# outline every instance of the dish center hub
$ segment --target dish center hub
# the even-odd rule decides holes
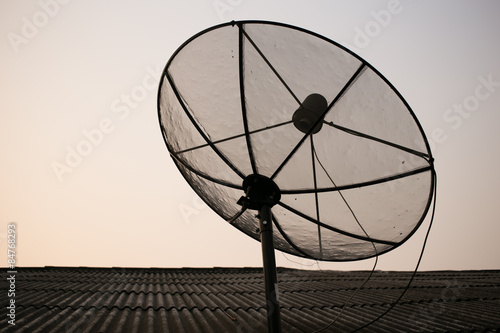
[[[238,200],[238,204],[247,206],[250,209],[260,210],[265,205],[271,207],[278,203],[281,198],[281,192],[279,188],[273,180],[265,176],[258,174],[251,174],[243,179],[243,188],[246,195]]]

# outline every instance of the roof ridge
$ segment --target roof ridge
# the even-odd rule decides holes
[[[44,304],[39,306],[31,304],[27,306],[21,304],[15,307],[27,309],[31,307],[38,309],[46,308],[52,310],[57,308],[62,310],[67,309],[71,309],[75,311],[79,309],[87,310],[92,309],[100,310],[101,309],[105,309],[109,310],[116,309],[121,310],[128,309],[134,311],[136,310],[147,311],[150,309],[154,311],[158,311],[162,310],[169,311],[174,310],[179,311],[186,310],[191,311],[195,309],[200,311],[207,310],[214,311],[219,310],[226,311],[229,309],[233,311],[236,311],[240,309],[247,311],[251,309],[258,311],[265,308],[265,306],[253,307],[255,306],[248,306],[246,307],[240,306],[233,308],[229,306],[224,307],[218,306],[212,307],[206,306],[202,307],[194,306],[189,307],[187,306],[178,307],[174,306],[167,307],[163,306],[156,307],[150,306],[145,307],[139,306],[132,307],[128,305],[121,307],[116,305],[110,306],[105,305],[98,307],[94,305],[88,306],[71,306],[50,305]]]
[[[128,270],[133,271],[146,270],[150,272],[163,271],[172,271],[176,272],[181,271],[236,271],[253,270],[262,272],[263,267],[224,267],[220,266],[208,267],[119,267],[75,266],[53,266],[47,265],[45,266],[16,266],[17,269],[25,270],[30,269],[38,270],[42,269],[51,270],[61,269],[66,270],[80,270],[84,269],[95,270]],[[276,270],[283,272],[306,272],[331,273],[346,275],[364,273],[364,274],[372,272],[370,270],[336,270],[326,269],[312,270],[278,266]],[[418,270],[417,275],[453,273],[467,273],[469,272],[475,274],[482,272],[487,273],[496,273],[500,272],[500,269],[490,269],[470,269],[460,270],[456,269],[444,270]],[[413,274],[413,270],[404,271],[394,270],[375,270],[373,275],[390,274],[394,274],[398,273],[405,274]]]
[[[229,294],[233,295],[252,294],[264,294],[266,290],[258,291],[236,291],[200,292],[195,291],[189,292],[185,291],[179,292],[180,291],[170,292],[166,292],[156,291],[158,292],[148,291],[149,292],[130,290],[131,291],[123,290],[103,290],[99,289],[95,290],[76,290],[60,288],[57,289],[53,288],[35,288],[33,289],[27,289],[35,291],[56,292],[60,291],[65,292],[70,292],[74,294],[79,293],[88,293],[115,294],[124,293],[131,294],[133,293],[137,295],[144,294],[144,295],[151,294],[155,295],[159,294],[166,295],[177,295],[175,294],[184,295],[182,294],[193,295],[223,295]]]

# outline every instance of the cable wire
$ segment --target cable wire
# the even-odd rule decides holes
[[[433,205],[431,217],[428,229],[423,243],[421,252],[414,271],[407,285],[396,301],[392,303],[388,309],[372,321],[356,329],[351,333],[354,333],[373,324],[387,314],[397,305],[409,288],[415,277],[422,259],[432,225],[434,220],[437,196],[437,175],[433,168],[432,170],[433,176],[434,178]],[[376,251],[376,261],[370,274],[363,284],[358,289],[345,303],[341,311],[333,321],[323,328],[314,332],[315,333],[323,331],[335,323],[339,319],[348,303],[368,281],[371,277],[377,264],[378,259],[378,255]],[[363,227],[362,227],[351,208],[340,191],[338,191],[340,195],[351,212],[356,221],[368,238],[370,238]],[[313,146],[314,153],[319,163],[332,183],[336,186],[336,185],[322,164],[318,157]],[[374,244],[372,241],[372,246],[376,249]]]
[[[321,332],[330,327],[340,318],[348,304],[351,300],[366,284],[372,276],[376,268],[378,261],[378,252],[373,241],[370,242],[373,247],[375,252],[375,261],[372,269],[370,273],[363,283],[357,289],[348,299],[344,304],[341,309],[338,315],[328,324],[324,327],[312,333],[317,333]],[[338,191],[339,194],[346,205],[350,211],[356,222],[368,239],[370,237],[359,221],[356,215],[342,193]],[[319,158],[315,149],[314,145],[312,145],[313,154],[321,167],[329,179],[335,187],[337,186],[328,172],[321,162]],[[321,271],[321,269],[318,263],[318,267]]]
[[[317,266],[317,260],[314,260],[316,261],[310,264],[307,264],[301,263],[297,261],[292,260],[285,255],[285,253],[280,251],[280,252],[284,258],[291,262],[301,266],[312,266],[316,264]],[[313,259],[305,258],[311,260]],[[319,265],[318,266],[319,268]]]
[[[432,213],[428,229],[425,237],[420,255],[417,264],[409,281],[407,285],[401,294],[395,302],[391,304],[389,308],[386,311],[370,322],[360,327],[352,332],[353,333],[357,332],[364,328],[368,327],[380,319],[393,309],[402,298],[406,292],[409,288],[416,274],[422,258],[424,253],[430,231],[434,220],[435,214],[436,203],[437,193],[437,175],[433,169],[433,176],[435,181],[434,190],[433,206]]]
[[[324,327],[320,329],[313,332],[313,333],[317,333],[321,332],[330,327],[340,318],[348,304],[354,296],[358,294],[358,293],[366,284],[371,278],[376,268],[378,261],[378,255],[375,256],[375,261],[373,267],[368,276],[365,280],[347,300],[342,307],[340,313],[328,324]],[[319,263],[318,266],[319,268]]]

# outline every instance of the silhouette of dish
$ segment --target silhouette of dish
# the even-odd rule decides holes
[[[369,258],[389,251],[404,243],[418,229],[428,212],[434,189],[434,165],[428,141],[414,113],[398,91],[374,68],[363,59],[339,44],[313,32],[281,23],[257,21],[241,21],[222,24],[202,31],[185,42],[168,61],[161,79],[158,97],[158,111],[161,130],[169,152],[179,170],[198,195],[220,216],[248,235],[259,241],[259,223],[253,207],[245,206],[245,194],[248,184],[258,180],[271,193],[274,247],[284,252],[303,257],[327,261],[349,261]]]

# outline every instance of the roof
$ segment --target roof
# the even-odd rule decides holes
[[[1,332],[243,332],[263,332],[267,331],[263,273],[261,268],[100,268],[76,267],[44,267],[40,268],[18,268],[15,277],[15,327],[8,324],[5,297],[2,296],[0,324]],[[440,271],[418,272],[411,286],[399,303],[385,316],[361,332],[500,332],[500,270],[476,271]],[[370,274],[366,271],[315,271],[278,268],[279,289],[283,332],[312,332],[328,325],[339,313],[343,305]],[[402,293],[411,276],[412,272],[376,271],[368,282],[349,302],[341,317],[323,332],[350,332],[379,316]],[[4,293],[9,288],[3,278],[0,286]]]

